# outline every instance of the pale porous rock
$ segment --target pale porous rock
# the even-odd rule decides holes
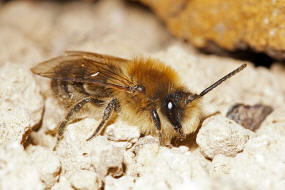
[[[116,121],[117,122],[113,124],[108,126],[106,129],[105,134],[108,139],[113,141],[117,141],[121,142],[122,140],[123,142],[125,141],[129,142],[134,143],[137,141],[140,136],[140,133],[136,126],[130,126],[124,125],[124,123]]]
[[[117,179],[110,176],[107,176],[105,179],[105,190],[133,190],[134,188],[135,178],[130,176],[123,176]]]
[[[0,68],[0,81],[1,79],[0,88],[0,144],[5,144],[9,142],[15,142],[24,144],[28,136],[35,127],[40,123],[43,109],[43,100],[41,94],[40,96],[39,88],[36,84],[30,72],[26,69],[18,65],[10,63],[10,64],[7,63]]]
[[[260,127],[256,132],[259,135],[278,135],[285,136],[285,122],[284,118],[285,112],[285,107],[280,107],[275,110],[265,119]]]
[[[135,145],[131,148],[131,152],[132,150],[136,155],[137,153],[140,149],[144,147],[144,145],[149,144],[157,144],[157,145],[159,144],[159,140],[156,138],[152,136],[149,135],[144,137],[138,139],[138,140]]]
[[[61,141],[59,141],[56,147],[56,152],[62,164],[62,174],[68,173],[67,174],[73,171],[78,171],[82,169],[90,169],[91,167],[90,155],[92,150],[92,143],[94,139],[91,141],[85,141],[92,133],[95,128],[99,123],[93,119],[85,119],[79,122],[67,125]]]
[[[38,146],[29,146],[27,151],[30,158],[32,162],[37,168],[39,172],[41,181],[43,182],[46,187],[47,188],[51,188],[58,180],[61,168],[60,160],[56,157],[55,153],[45,148]]]
[[[96,172],[101,178],[109,174],[115,177],[119,177],[123,175],[123,162],[124,157],[123,150],[119,147],[117,147],[112,144],[104,137],[99,137],[95,139],[94,138],[91,154],[91,161],[92,165],[95,169]]]
[[[247,185],[237,182],[232,178],[230,177],[210,177],[204,176],[206,177],[199,177],[192,180],[186,181],[185,183],[181,184],[177,184],[173,186],[169,186],[168,188],[169,190],[174,189],[181,189],[186,190],[190,189],[199,190],[243,190],[251,190]],[[139,188],[142,189],[144,188]]]
[[[135,162],[127,165],[127,176],[133,177],[131,178],[127,178],[126,181],[130,181],[135,184],[131,185],[134,189],[171,189],[168,187],[176,187],[184,183],[199,176],[207,176],[207,172],[203,167],[202,160],[194,154],[191,153],[187,147],[182,146],[178,148],[174,148],[170,149],[165,147],[161,147],[158,143],[151,141],[148,143],[146,143],[134,149],[136,155]],[[123,183],[121,180],[114,182],[115,178],[109,181],[112,185]],[[135,177],[135,181],[131,179]],[[151,137],[146,137],[149,139]]]
[[[136,171],[140,177],[136,179],[136,182],[133,189],[143,189],[141,188],[150,189],[168,189],[169,185],[171,187],[177,184],[182,184],[191,179],[191,172],[192,170],[190,162],[191,162],[191,153],[183,151],[168,149],[163,147],[161,148],[154,144],[148,144],[143,147],[138,153],[136,160],[137,160],[136,165]]]
[[[59,106],[58,101],[52,94],[51,96],[47,97],[45,101],[45,112],[43,116],[43,120],[42,127],[46,133],[51,134],[55,134],[57,131],[58,124],[64,119],[65,115],[65,110],[61,107]],[[47,118],[49,119],[44,119]]]
[[[285,188],[285,152],[284,154],[285,146],[285,131],[284,116],[285,110],[282,106],[270,114],[265,120],[261,126],[256,132],[258,136],[249,140],[246,145],[243,152],[230,161],[228,165],[230,169],[229,174],[234,177],[238,180],[248,184],[252,189],[275,189],[277,190]]]
[[[14,29],[24,36],[25,39],[31,41],[29,42],[34,44],[29,46],[34,47],[39,44],[38,50],[47,48],[52,38],[53,31],[56,30],[52,27],[54,26],[54,21],[53,19],[58,7],[51,3],[37,3],[37,4],[30,2],[12,2],[5,5],[5,7],[1,9],[0,16],[0,24]],[[45,22],[42,21],[44,17]]]
[[[20,62],[30,66],[46,58],[57,55],[67,50],[84,50],[95,51],[101,53],[117,55],[125,57],[131,57],[140,54],[157,51],[163,48],[173,40],[163,26],[151,13],[130,5],[122,1],[106,0],[93,3],[88,3],[76,2],[60,4],[52,2],[26,1],[9,2],[0,8],[0,24],[1,28],[0,35],[0,60]],[[143,36],[148,40],[138,40],[138,36]]]
[[[42,53],[40,47],[39,49],[39,44],[37,44],[33,42],[17,29],[8,25],[3,25],[0,20],[1,31],[0,29],[0,61],[1,61],[0,65],[4,64],[4,62],[11,62],[16,63],[28,69],[30,66],[40,61],[42,57]],[[2,9],[1,8],[0,13],[1,14],[2,13]]]
[[[192,169],[191,174],[192,179],[196,178],[200,178],[207,177],[209,176],[209,172],[211,167],[211,161],[204,157],[201,153],[199,149],[199,148],[194,149],[196,150],[191,151],[192,155],[191,161],[191,165]]]
[[[42,128],[38,131],[34,132],[33,131],[30,135],[31,138],[33,143],[36,145],[44,147],[50,150],[53,150],[55,147],[57,143],[57,138],[56,140],[55,136],[54,136],[47,134]]]
[[[284,122],[282,119],[282,114],[285,110],[280,108],[272,113],[265,121],[265,122],[257,131],[257,137],[248,140],[242,152],[233,158],[222,155],[215,156],[212,163],[212,168],[210,172],[212,176],[229,176],[231,177],[240,183],[243,184],[251,189],[275,189],[277,190],[285,188],[285,173],[283,172],[285,169],[285,158],[284,153],[285,147]]]
[[[71,184],[71,185],[74,189],[81,190],[93,190],[98,189],[102,186],[101,181],[98,177],[95,172],[90,171],[86,170],[83,170],[75,172],[70,176],[69,180]]]
[[[137,161],[136,159],[139,151],[145,146],[152,146],[157,148],[158,149],[159,142],[158,139],[152,136],[144,136],[146,137],[139,138],[137,142],[127,151],[124,152],[124,162],[126,165],[126,175],[129,176],[133,176],[133,177],[137,176],[137,171],[136,173],[137,167],[138,167],[136,163]],[[152,151],[157,151],[155,150],[150,149],[150,153]]]
[[[137,142],[139,137],[140,137],[140,133],[137,127],[135,126],[129,126],[125,123],[121,122],[118,118],[114,123],[106,127],[106,129],[104,133],[107,138],[113,142],[114,142],[114,145],[119,147],[127,149],[131,148],[134,143]]]
[[[215,156],[212,161],[211,168],[209,169],[211,176],[217,177],[221,176],[225,174],[229,174],[229,169],[230,171],[229,164],[232,157],[226,156],[222,154],[219,154]]]
[[[43,120],[41,126],[41,128],[36,132],[31,133],[31,136],[35,144],[38,145],[45,147],[51,150],[55,147],[57,140],[55,137],[57,133],[57,128],[59,124],[64,118],[65,110],[61,107],[60,107],[56,98],[50,94],[46,94],[44,91],[44,93],[47,97],[45,100],[45,111],[43,115]],[[48,85],[49,87],[49,91],[50,89],[50,85]]]
[[[14,190],[37,189],[43,189],[44,187],[42,183],[40,178],[40,174],[36,167],[30,159],[26,152],[24,152],[23,147],[16,143],[0,145],[0,189]]]
[[[127,58],[146,53],[147,52],[154,52],[163,48],[172,41],[170,35],[160,23],[155,19],[151,13],[128,5],[122,1],[107,0],[103,1],[99,1],[95,4],[87,4],[76,2],[63,5],[65,9],[61,9],[61,13],[60,17],[56,17],[57,20],[56,25],[57,30],[54,31],[54,37],[51,43],[52,49],[55,53],[61,52],[67,49],[86,50],[95,51],[99,53],[103,53],[112,55],[116,55]],[[145,40],[139,40],[140,36],[144,36]],[[149,27],[142,27],[146,25]]]
[[[129,174],[129,171],[131,171],[131,166],[134,166],[136,154],[130,149],[131,150],[125,151],[124,152],[124,163],[126,167],[127,165],[125,173],[128,174]]]
[[[54,185],[51,189],[52,190],[74,190],[74,187],[73,189],[70,183],[66,178],[67,177],[61,176],[59,182]]]
[[[213,159],[216,155],[221,154],[228,156],[234,156],[243,150],[248,139],[254,136],[254,133],[244,128],[238,124],[231,120],[225,117],[218,115],[220,116],[213,116],[207,119],[203,122],[202,127],[199,131],[196,141],[200,148],[202,153],[208,158]]]
[[[56,149],[56,153],[60,158],[62,165],[62,173],[67,176],[69,176],[76,171],[85,170],[96,171],[96,173],[100,179],[104,179],[105,175],[120,176],[123,174],[123,157],[124,159],[123,149],[115,146],[103,136],[96,137],[89,141],[85,141],[93,132],[98,125],[98,122],[93,119],[85,119],[81,121],[67,126],[63,139],[59,143]]]
[[[285,86],[283,82],[284,80],[285,82],[285,74],[284,76],[285,70],[285,65],[282,63],[274,63],[270,68],[271,73],[279,79],[275,82],[277,82],[279,87],[280,87],[280,91],[284,93],[282,94],[285,94]],[[285,97],[283,95],[283,97],[285,101]]]
[[[231,178],[213,178],[206,176],[204,177],[200,177],[185,181],[182,183],[175,183],[171,184],[169,183],[168,182],[166,186],[160,186],[152,185],[160,182],[154,181],[159,179],[152,179],[152,183],[153,184],[149,184],[150,181],[138,181],[139,185],[137,185],[133,184],[138,180],[134,180],[133,178],[122,179],[114,180],[116,179],[111,179],[111,181],[108,177],[108,182],[110,182],[110,184],[106,184],[106,189],[127,189],[131,190],[134,189],[139,190],[143,190],[147,188],[154,190],[164,190],[181,189],[186,190],[190,189],[199,190],[217,190],[215,189],[224,190],[237,190],[241,189],[245,190],[249,190],[251,189],[245,186],[247,185],[237,183]]]
[[[285,146],[285,139],[284,135],[279,135],[279,138],[269,135],[263,135],[258,137],[250,139],[247,144],[243,152],[231,160],[229,164],[229,175],[231,176],[236,180],[242,183],[246,184],[252,189],[275,189],[277,190],[285,188],[285,158],[284,154]]]

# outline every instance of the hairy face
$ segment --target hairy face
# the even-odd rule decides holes
[[[183,91],[184,90],[178,90],[166,96],[163,101],[161,107],[162,112],[166,117],[172,125],[175,131],[176,131],[181,135],[183,135],[182,126],[181,124],[183,120],[185,112],[185,108],[187,105],[187,100],[191,94],[191,93]]]

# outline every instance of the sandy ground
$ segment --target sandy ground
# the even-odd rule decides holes
[[[91,4],[79,2],[62,4],[43,2],[27,2],[15,1],[0,6],[0,178],[0,189],[144,189],[250,189],[285,189],[285,84],[285,67],[275,62],[270,69],[254,66],[249,62],[246,69],[203,98],[203,115],[205,119],[201,124],[201,129],[193,135],[189,135],[185,141],[176,143],[174,147],[159,146],[157,138],[150,136],[141,136],[136,126],[132,126],[119,118],[106,127],[104,134],[95,138],[91,141],[84,141],[99,123],[98,118],[90,116],[70,124],[65,132],[64,137],[55,150],[56,139],[54,135],[57,125],[63,118],[66,112],[57,102],[50,89],[50,80],[32,74],[29,69],[39,62],[62,53],[66,50],[81,50],[107,54],[130,59],[135,56],[149,56],[159,59],[176,70],[187,88],[196,93],[200,92],[212,83],[244,62],[231,59],[200,54],[194,49],[172,38],[161,23],[148,11],[122,1],[106,0]],[[235,102],[251,105],[259,104],[271,106],[273,111],[254,132],[227,118],[226,113]]]

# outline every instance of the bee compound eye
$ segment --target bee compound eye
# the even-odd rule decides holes
[[[170,111],[173,107],[173,104],[170,100],[167,105],[167,106]]]

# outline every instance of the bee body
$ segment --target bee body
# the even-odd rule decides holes
[[[89,140],[101,132],[106,123],[115,112],[124,120],[133,125],[137,126],[143,134],[157,136],[162,144],[169,144],[171,140],[174,136],[184,136],[193,132],[198,128],[200,122],[201,112],[200,98],[225,80],[241,70],[246,66],[242,66],[221,79],[199,94],[193,94],[182,85],[177,74],[173,69],[157,60],[149,58],[136,58],[132,60],[128,60],[111,56],[85,52],[73,52],[68,52],[64,55],[41,63],[32,69],[33,72],[45,77],[52,78],[52,89],[69,111],[64,119],[59,126],[59,137],[63,137],[64,128],[73,117],[80,111],[90,109],[103,110],[103,117],[99,125],[94,132],[88,139]]]

